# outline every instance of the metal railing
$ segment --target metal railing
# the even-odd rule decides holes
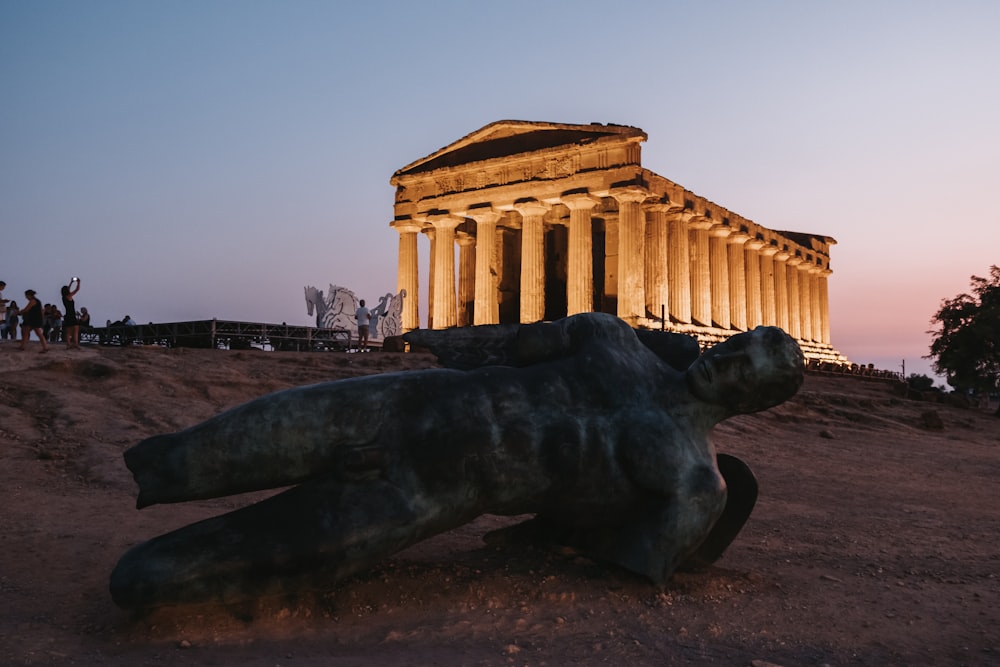
[[[183,347],[217,349],[244,349],[255,348],[276,350],[313,351],[342,351],[350,349],[353,336],[349,330],[311,327],[282,324],[254,323],[212,319],[196,321],[126,325],[119,323],[110,323],[101,327],[81,327],[80,341],[102,345],[156,345],[166,347]]]

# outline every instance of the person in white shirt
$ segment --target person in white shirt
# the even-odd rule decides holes
[[[371,314],[370,310],[365,306],[365,300],[361,299],[359,308],[356,311],[356,318],[358,326],[358,351],[368,351],[368,345]]]

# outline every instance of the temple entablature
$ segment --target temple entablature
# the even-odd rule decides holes
[[[419,282],[415,243],[419,230],[432,246],[427,325],[431,327],[552,320],[579,312],[598,311],[615,313],[636,327],[659,327],[696,335],[710,343],[759,324],[779,325],[800,341],[808,356],[836,361],[842,357],[830,346],[827,295],[831,248],[837,241],[827,236],[769,229],[642,167],[640,146],[647,136],[640,128],[607,124],[577,125],[499,120],[395,172],[390,181],[396,188],[393,228],[400,232],[400,288],[415,296]],[[417,308],[404,310],[404,330],[422,326]]]

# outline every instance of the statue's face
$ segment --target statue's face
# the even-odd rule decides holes
[[[782,331],[772,327],[758,327],[752,331],[736,335],[706,351],[689,368],[686,374],[689,389],[697,397],[705,402],[726,407],[737,413],[754,412],[781,403],[795,393],[802,381],[803,367],[800,350],[794,340]]]

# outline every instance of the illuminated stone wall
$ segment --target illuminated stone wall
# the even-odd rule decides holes
[[[614,313],[633,325],[691,333],[707,344],[762,324],[781,326],[798,340],[810,358],[845,361],[831,346],[827,291],[832,237],[769,229],[726,209],[642,167],[640,144],[648,138],[640,128],[616,125],[577,125],[499,120],[395,172],[390,182],[396,189],[393,226],[400,235],[398,288],[413,296],[404,303],[403,324],[405,330],[419,327],[418,237],[424,235],[430,248],[427,326],[438,329],[455,326],[547,320],[593,310]]]

